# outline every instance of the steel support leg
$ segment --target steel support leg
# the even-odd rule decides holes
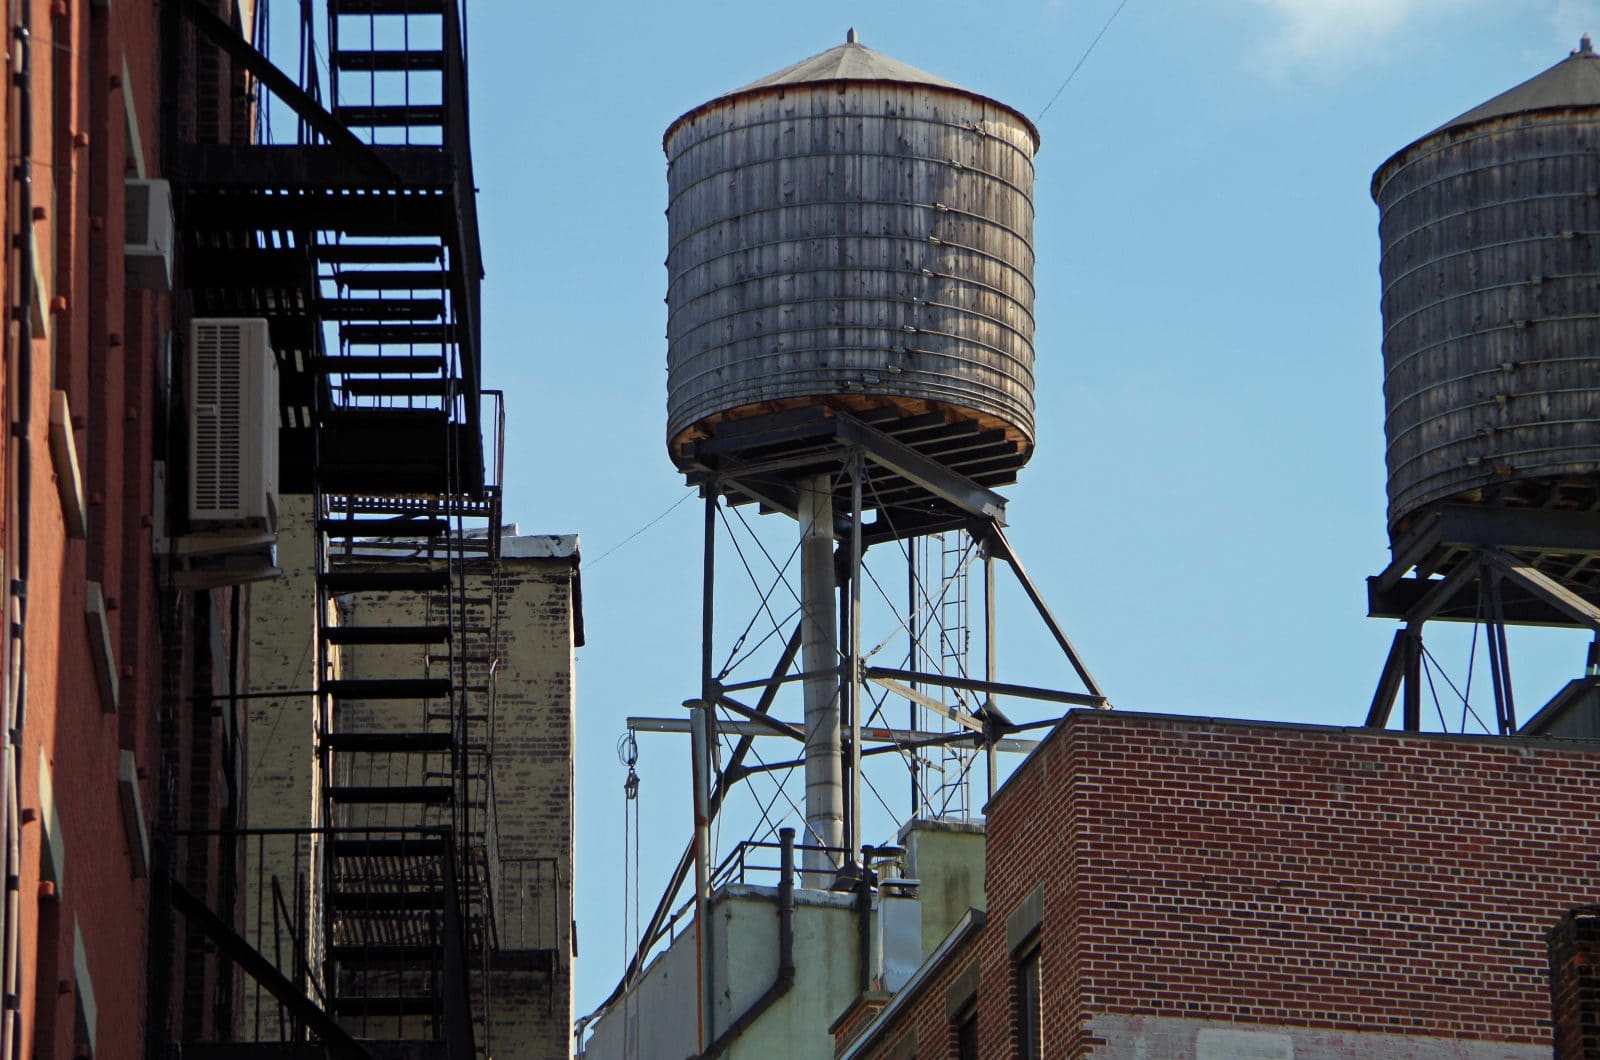
[[[1403,729],[1412,732],[1420,731],[1422,668],[1423,655],[1421,634],[1422,622],[1412,624],[1408,623],[1402,631],[1405,641],[1405,660],[1403,706]]]
[[[841,847],[844,821],[840,727],[842,681],[835,677],[840,650],[836,620],[833,477],[824,473],[803,482],[798,490],[802,616],[801,666],[806,673],[816,675],[804,681],[806,846]],[[838,866],[827,852],[809,849],[802,851],[802,879],[807,887],[827,887]]]
[[[992,683],[997,680],[997,609],[995,572],[992,554],[985,548],[983,558],[985,605],[985,666],[986,680]],[[997,786],[997,756],[994,727],[990,725],[990,735],[985,742],[988,799],[993,799]],[[996,706],[993,692],[986,695],[985,705],[987,714],[993,719]]]
[[[852,859],[862,843],[861,808],[861,735],[863,707],[861,625],[862,563],[863,556],[862,533],[863,481],[866,471],[864,454],[856,449],[851,470],[850,556],[850,606],[848,672],[850,700],[849,794],[850,800],[849,835],[846,845]]]

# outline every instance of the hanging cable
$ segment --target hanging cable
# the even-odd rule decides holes
[[[619,739],[616,746],[618,758],[628,768],[624,784],[623,833],[624,888],[623,895],[623,959],[628,960],[637,944],[640,929],[639,914],[639,847],[638,796],[640,779],[635,767],[639,757],[638,744],[633,730],[629,729]],[[633,934],[630,946],[630,923]]]
[[[1065,90],[1126,5],[1127,0],[1121,0],[1100,30],[1056,92],[1033,120],[1036,126]]]
[[[645,524],[593,560],[586,560],[585,565],[586,571],[592,571],[597,564],[653,527],[690,498],[697,495],[692,492],[685,492],[683,496]]]

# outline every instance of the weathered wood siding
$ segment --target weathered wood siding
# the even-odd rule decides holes
[[[1600,169],[1600,112],[1532,113],[1498,119],[1425,137],[1379,169],[1372,189],[1380,210],[1389,519],[1392,534],[1423,508],[1447,499],[1493,501],[1535,481],[1600,476]]]
[[[770,403],[848,395],[932,401],[995,418],[1033,440],[1033,134],[1018,115],[990,101],[938,87],[868,82],[832,82],[753,92],[693,113],[669,130],[668,442],[713,417]]]

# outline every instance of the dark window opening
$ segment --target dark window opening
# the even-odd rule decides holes
[[[1041,1060],[1042,1054],[1042,975],[1040,949],[1036,946],[1018,958],[1016,966],[1016,984],[1018,1055],[1023,1060]]]
[[[956,1060],[978,1060],[978,1024],[976,998],[956,1016]]]

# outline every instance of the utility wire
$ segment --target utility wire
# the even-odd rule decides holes
[[[1045,114],[1061,95],[1081,68],[1100,41],[1126,5],[1129,0],[1120,0],[1117,6],[1056,92],[1035,118],[1034,122],[1035,126],[1041,121]]]
[[[685,492],[683,496],[647,523],[595,559],[587,561],[585,565],[587,570],[592,570],[594,566],[657,524],[689,498],[696,496],[694,492]]]

